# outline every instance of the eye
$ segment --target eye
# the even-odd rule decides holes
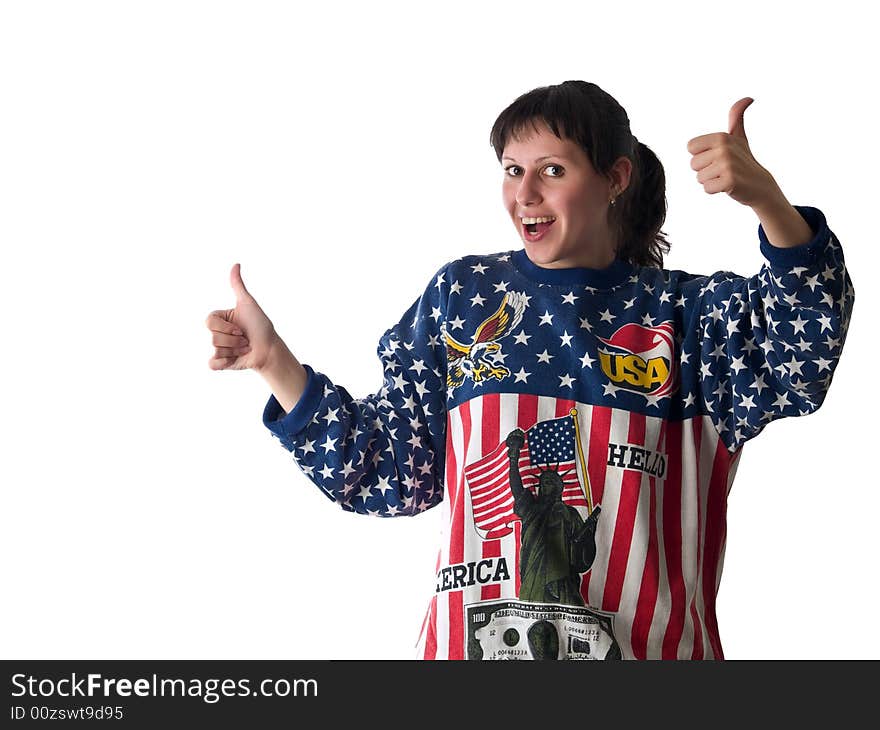
[[[564,174],[564,170],[560,165],[554,164],[550,164],[544,167],[545,170],[554,169],[559,172],[550,175],[550,177],[560,177]],[[510,165],[503,169],[506,174],[513,177],[517,176],[517,173],[511,171],[522,169],[517,165]]]

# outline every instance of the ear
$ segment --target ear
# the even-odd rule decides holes
[[[622,194],[629,186],[632,175],[633,163],[628,157],[622,156],[616,160],[609,173],[609,177],[616,196]]]

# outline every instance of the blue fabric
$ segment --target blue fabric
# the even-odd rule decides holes
[[[447,442],[446,412],[473,398],[492,393],[531,393],[632,411],[673,421],[707,414],[731,453],[777,418],[809,414],[822,405],[843,347],[854,295],[841,248],[818,208],[796,206],[815,234],[811,241],[788,250],[772,246],[759,225],[759,243],[767,263],[751,278],[722,271],[701,277],[681,271],[634,267],[619,260],[606,269],[545,269],[530,262],[522,250],[462,257],[441,267],[398,323],[384,332],[376,349],[384,370],[383,386],[372,395],[357,399],[322,373],[308,367],[309,381],[301,400],[288,415],[272,396],[263,412],[264,423],[291,453],[304,473],[344,509],[383,516],[420,513],[442,501]]]

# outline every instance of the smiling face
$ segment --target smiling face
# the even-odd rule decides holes
[[[598,174],[582,149],[573,141],[559,138],[541,121],[536,121],[537,132],[530,125],[521,133],[529,136],[518,139],[511,138],[505,145],[501,162],[504,167],[503,198],[504,204],[523,242],[527,256],[536,265],[549,269],[580,267],[602,269],[614,262],[616,247],[607,218],[610,200],[620,194],[629,182],[631,162],[624,157],[615,162],[611,181]],[[549,227],[539,224],[537,230],[547,229],[538,240],[531,236],[522,222],[522,217],[556,217]]]

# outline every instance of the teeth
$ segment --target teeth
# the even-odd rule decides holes
[[[522,223],[524,224],[547,223],[556,220],[556,218],[552,216],[546,217],[539,217],[535,218],[529,217],[522,217]]]

